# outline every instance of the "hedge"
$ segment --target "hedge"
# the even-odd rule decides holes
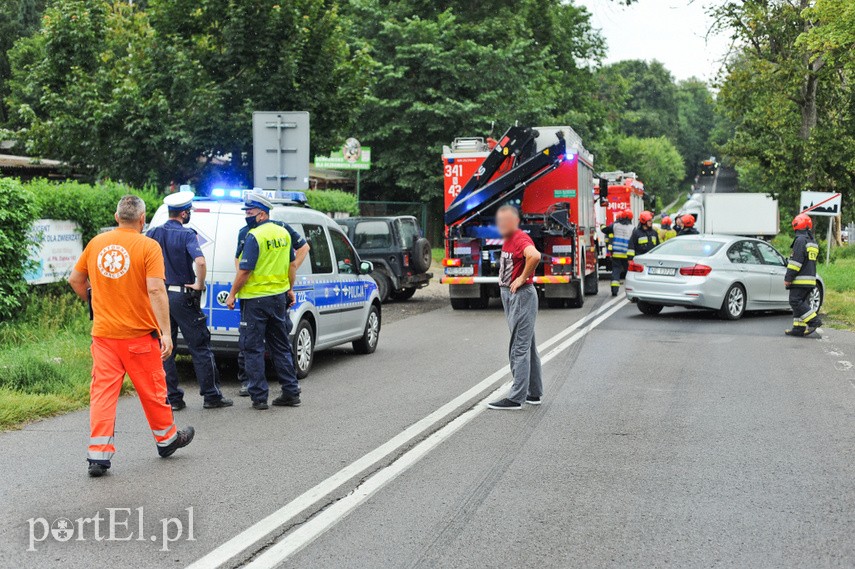
[[[359,215],[359,210],[357,200],[355,195],[339,190],[310,190],[305,193],[310,207],[317,210],[325,213],[344,212],[353,215]]]
[[[26,253],[28,246],[28,234],[37,215],[37,210],[33,194],[16,179],[0,178],[0,321],[11,319],[21,306],[21,301],[27,290],[24,276],[29,264]]]
[[[121,197],[128,194],[138,195],[145,201],[149,220],[163,200],[155,190],[148,188],[140,190],[121,183],[109,181],[100,182],[93,185],[72,181],[57,183],[39,179],[25,185],[35,197],[39,218],[75,221],[80,227],[84,244],[99,233],[100,229],[117,225],[114,216],[117,204]]]

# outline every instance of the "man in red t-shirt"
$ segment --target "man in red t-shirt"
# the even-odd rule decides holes
[[[518,210],[512,206],[502,206],[497,212],[497,227],[504,240],[500,260],[499,283],[504,310],[511,334],[509,354],[513,385],[507,398],[489,404],[488,408],[502,410],[520,410],[524,404],[540,405],[542,396],[542,381],[541,362],[537,351],[534,331],[538,306],[538,295],[532,283],[535,270],[541,259],[541,255],[528,235],[519,228],[520,219]]]

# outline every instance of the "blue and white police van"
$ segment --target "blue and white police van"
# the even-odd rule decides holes
[[[326,215],[307,207],[303,192],[271,192],[264,193],[276,206],[270,213],[272,219],[287,223],[306,239],[310,247],[309,254],[297,271],[297,281],[292,284],[297,303],[290,309],[295,360],[298,377],[303,378],[308,375],[316,351],[350,343],[358,354],[374,353],[378,343],[381,325],[381,304],[375,283],[369,274],[374,268],[369,261],[361,261],[351,242],[336,222]],[[218,354],[235,355],[238,351],[239,309],[229,310],[225,304],[236,271],[235,256],[239,231],[245,224],[245,214],[242,210],[244,190],[214,188],[209,197],[195,197],[189,226],[196,231],[207,265],[206,292],[202,298],[202,310],[207,315],[213,350]],[[153,217],[150,227],[161,225],[168,220],[167,206],[161,205]]]

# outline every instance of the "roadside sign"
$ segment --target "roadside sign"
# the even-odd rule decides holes
[[[284,112],[266,112],[258,111],[253,113],[253,168],[254,186],[267,190],[304,190],[309,189],[310,125],[309,113],[304,111]]]
[[[802,213],[807,213],[814,216],[837,216],[841,214],[842,210],[842,197],[841,193],[804,191],[801,194],[801,205],[800,209]]]
[[[82,253],[82,236],[76,223],[67,220],[40,219],[35,222],[32,228],[30,236],[31,242],[29,258],[35,264],[25,276],[25,280],[30,284],[44,284],[58,282],[67,278]]]
[[[348,138],[340,150],[332,152],[327,156],[316,155],[314,158],[314,164],[316,168],[339,170],[369,170],[371,165],[371,151],[370,147],[363,147],[356,138]]]

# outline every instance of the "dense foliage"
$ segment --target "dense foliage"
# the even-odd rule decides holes
[[[22,250],[26,249],[29,240],[28,236],[33,222],[37,217],[37,210],[33,202],[33,194],[15,179],[0,178],[0,321],[10,319],[21,306],[21,299],[27,290],[23,277],[28,267],[26,262],[22,262]]]
[[[351,215],[358,215],[359,211],[357,201],[354,194],[345,192],[340,190],[310,190],[306,192],[309,206],[314,209],[326,213],[347,213]]]

